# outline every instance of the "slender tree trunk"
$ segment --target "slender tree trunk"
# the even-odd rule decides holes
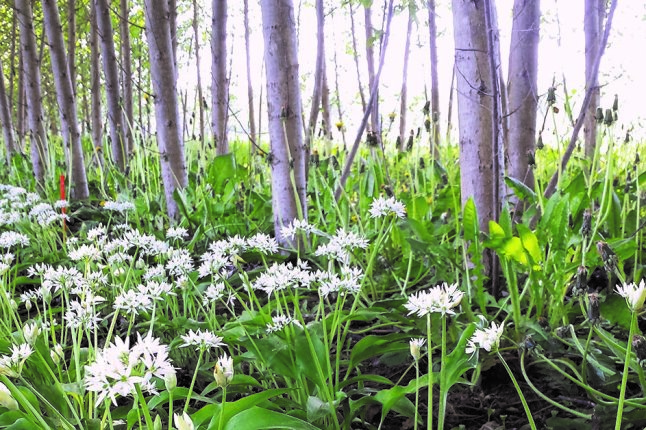
[[[375,76],[374,43],[371,6],[365,6],[364,9],[365,29],[366,47],[366,58],[368,70],[369,87],[369,91],[372,95],[373,90],[376,86],[374,80]],[[381,134],[379,114],[378,91],[377,96],[371,107],[371,118],[370,122],[372,131],[377,138],[379,143],[381,142]]]
[[[9,98],[10,113],[13,108],[17,98],[14,93],[16,81],[16,59],[19,63],[20,51],[16,46],[20,44],[17,40],[19,36],[18,33],[18,27],[17,14],[13,12],[12,17],[11,44],[10,49],[9,77],[8,100]],[[20,65],[18,65],[18,70],[20,70]]]
[[[121,41],[120,45],[123,101],[123,111],[125,118],[125,128],[124,133],[126,141],[125,146],[126,153],[132,153],[134,144],[132,130],[134,122],[133,97],[133,77],[132,70],[131,49],[130,32],[128,18],[129,20],[130,10],[128,0],[120,0],[120,12],[121,16],[119,22]]]
[[[244,0],[244,9],[243,13],[244,25],[245,52],[246,58],[247,91],[248,98],[249,121],[249,136],[251,143],[252,152],[255,152],[257,142],[256,127],[254,108],[254,101],[252,79],[251,75],[250,44],[249,12],[248,7],[248,0]]]
[[[2,124],[4,141],[5,141],[6,158],[7,166],[11,166],[11,159],[15,151],[15,147],[13,133],[13,123],[11,115],[11,110],[4,80],[4,73],[2,63],[0,58],[0,121]]]
[[[48,157],[47,144],[47,137],[44,122],[44,113],[42,103],[40,65],[33,28],[33,17],[30,0],[14,0],[14,4],[20,26],[20,34],[24,75],[31,157],[32,165],[39,189],[44,190],[44,179]]]
[[[351,31],[351,36],[353,51],[353,57],[355,65],[357,76],[358,88],[362,106],[362,110],[365,111],[366,107],[366,99],[364,93],[364,88],[361,81],[361,75],[359,63],[359,53],[357,45],[357,41],[355,27],[353,5],[352,1],[347,3],[350,9]]]
[[[17,101],[16,112],[16,129],[19,146],[24,148],[24,140],[26,132],[25,127],[25,120],[27,115],[26,110],[27,110],[26,103],[26,94],[25,81],[26,73],[24,70],[24,55],[21,48],[18,51],[19,60],[18,65]]]
[[[497,32],[497,28],[490,27],[491,19],[487,20],[485,15],[491,13],[489,1],[475,3],[470,0],[453,0],[452,5],[454,28],[460,151],[460,167],[462,204],[472,197],[478,210],[480,229],[488,232],[488,221],[497,219],[499,214],[503,167],[502,158],[502,143],[499,82],[496,68],[500,66],[499,55],[493,41],[497,35],[487,32]],[[492,290],[496,294],[497,276],[494,255],[487,255],[484,260],[487,273],[494,283]]]
[[[199,17],[198,4],[197,0],[193,0],[193,27],[195,42],[195,50],[197,82],[197,89],[196,87],[197,95],[198,123],[198,133],[201,146],[204,147],[205,137],[204,99],[203,93],[201,71],[200,41],[199,30]]]
[[[327,68],[326,64],[325,53],[324,56],[324,65],[322,69],[321,96],[322,131],[324,136],[326,140],[331,139],[331,118],[330,95],[330,90],[328,80]]]
[[[344,118],[341,99],[341,94],[339,86],[339,68],[337,58],[337,49],[335,48],[333,51],[334,55],[333,59],[334,63],[335,77],[335,92],[337,112],[338,115],[337,126],[338,131],[342,134],[343,148],[347,150],[347,144],[345,131]],[[336,47],[336,41],[334,45]],[[334,29],[334,26],[331,27]]]
[[[177,0],[168,0],[168,14],[170,29],[171,40],[172,50],[172,56],[174,67],[177,70],[177,50],[178,46],[177,29]]]
[[[121,106],[120,87],[116,53],[113,38],[113,31],[108,0],[94,0],[97,20],[97,26],[101,43],[102,53],[101,55],[103,64],[109,125],[110,129],[111,148],[113,160],[115,164],[120,171],[125,172],[127,163],[126,154],[126,127],[125,120]]]
[[[157,132],[157,141],[160,154],[161,171],[163,180],[168,214],[170,218],[177,218],[179,214],[178,206],[173,197],[175,190],[185,188],[188,183],[183,140],[176,86],[177,75],[173,60],[172,49],[171,28],[167,6],[155,0],[144,0],[144,10],[146,26],[146,36],[148,41],[151,75],[154,94]]]
[[[89,193],[78,121],[77,107],[66,57],[64,41],[58,8],[55,0],[41,0],[43,12],[44,27],[49,42],[50,58],[56,91],[61,123],[62,135],[68,158],[70,191],[70,198],[75,199],[85,199],[89,197]]]
[[[437,43],[437,31],[435,5],[435,0],[428,0],[429,26],[430,63],[431,73],[431,117],[432,131],[431,150],[435,157],[439,157],[440,133],[440,115],[439,92],[438,62]],[[448,137],[448,129],[447,134]]]
[[[540,0],[514,0],[513,15],[507,91],[508,96],[509,124],[509,135],[507,151],[509,162],[508,174],[512,177],[521,180],[530,188],[534,188],[534,180],[533,171],[529,163],[529,157],[533,156],[536,138],[537,105],[538,100],[537,87],[539,31],[540,23]]]
[[[309,118],[306,130],[305,143],[305,147],[309,157],[311,149],[312,140],[315,134],[317,120],[320,109],[320,104],[322,96],[322,76],[325,65],[324,54],[325,50],[324,46],[324,15],[323,0],[316,0],[315,4],[317,20],[317,50],[313,90]]]
[[[74,93],[76,94],[76,0],[68,0],[67,9],[68,30],[67,49],[67,62],[71,84]]]
[[[585,153],[586,157],[591,159],[595,153],[597,134],[597,122],[595,116],[600,99],[600,91],[598,77],[598,72],[592,75],[594,62],[600,46],[603,29],[602,30],[606,0],[585,0],[584,5],[585,59],[586,84],[590,86],[591,94],[590,101],[587,112],[585,116],[583,128]]]
[[[100,56],[98,35],[96,9],[94,2],[90,2],[90,81],[91,103],[90,113],[91,123],[91,133],[93,145],[97,157],[97,161],[101,166],[103,163],[103,130],[101,110],[101,95]]]
[[[303,144],[298,55],[296,33],[294,25],[294,8],[292,0],[260,0],[264,38],[267,92],[267,103],[269,123],[269,130],[272,158],[271,168],[272,172],[272,204],[274,216],[275,237],[281,245],[293,245],[291,239],[282,235],[281,228],[296,219],[307,219],[306,180],[306,152]]]
[[[229,87],[227,71],[227,46],[226,42],[227,32],[227,0],[213,0],[212,6],[213,8],[212,31],[211,45],[212,55],[212,124],[213,134],[216,147],[216,153],[219,155],[225,154],[229,152],[229,148],[227,136],[227,128],[229,97]]]
[[[410,44],[412,29],[414,14],[413,6],[411,4],[408,11],[409,13],[408,18],[404,56],[403,61],[402,84],[400,94],[400,113],[399,130],[400,146],[399,151],[406,151],[406,130],[407,108],[407,89],[408,67],[410,48]]]

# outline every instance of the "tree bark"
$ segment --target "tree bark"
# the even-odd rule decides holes
[[[211,39],[212,61],[212,122],[213,134],[216,147],[216,153],[219,155],[225,154],[229,152],[229,148],[227,136],[227,128],[229,97],[229,87],[227,71],[227,47],[226,43],[227,29],[227,0],[213,0],[212,38]]]
[[[11,160],[15,151],[15,147],[13,129],[13,123],[11,114],[11,110],[4,80],[4,73],[2,63],[0,58],[0,122],[2,123],[4,142],[5,140],[5,155],[7,166],[11,167]]]
[[[509,115],[508,119],[509,129],[507,151],[509,163],[508,170],[508,175],[521,181],[530,188],[534,189],[534,178],[533,171],[529,163],[529,157],[533,156],[535,148],[538,98],[537,89],[539,35],[540,19],[540,0],[515,0],[513,8],[513,15],[507,90]]]
[[[132,153],[134,143],[132,129],[134,122],[133,93],[133,79],[131,53],[131,47],[129,23],[130,8],[127,0],[120,0],[120,12],[121,16],[119,22],[121,41],[120,47],[122,79],[123,103],[123,111],[125,118],[125,128],[124,132],[125,138],[125,149],[128,154]]]
[[[97,20],[97,27],[99,31],[99,37],[101,41],[103,67],[106,92],[106,98],[110,131],[111,146],[113,161],[120,171],[125,172],[127,163],[126,154],[126,133],[125,129],[126,125],[120,102],[120,87],[116,53],[113,38],[113,31],[108,0],[94,0]]]
[[[146,26],[146,37],[148,41],[151,75],[154,94],[157,140],[160,156],[162,178],[164,186],[168,217],[175,219],[180,214],[174,196],[175,190],[185,188],[188,183],[182,131],[180,120],[176,83],[177,77],[172,52],[171,28],[167,6],[155,0],[144,0],[144,10]]]
[[[76,0],[68,0],[67,11],[68,28],[67,49],[67,63],[72,89],[76,95]]]
[[[96,10],[95,3],[91,1],[90,6],[90,76],[91,106],[90,110],[91,126],[91,133],[94,150],[98,164],[103,165],[103,130],[101,110],[101,97],[100,56]]]
[[[435,5],[435,0],[428,0],[429,26],[430,65],[431,71],[431,123],[432,129],[431,146],[431,150],[437,160],[439,156],[440,134],[440,115],[439,92],[438,62],[437,45],[437,31]]]
[[[485,18],[485,10],[487,2],[475,2],[468,0],[452,0],[454,31],[460,152],[461,197],[463,206],[469,198],[473,198],[478,210],[480,229],[488,232],[488,222],[496,219],[499,211],[501,179],[499,175],[502,170],[502,147],[497,148],[500,136],[493,138],[494,130],[500,126],[495,123],[492,113],[499,108],[497,74],[492,74],[489,59],[490,54],[499,58],[499,53],[491,53],[488,44],[487,26]]]
[[[351,36],[353,52],[353,56],[357,77],[358,88],[362,106],[362,110],[366,110],[366,99],[364,93],[364,88],[361,81],[361,75],[359,63],[359,57],[355,27],[353,6],[353,2],[348,2],[350,19],[351,25]]]
[[[204,147],[205,137],[204,99],[203,93],[201,71],[200,65],[201,63],[200,49],[199,20],[198,4],[197,0],[193,0],[193,27],[195,43],[196,72],[197,76],[196,86],[197,95],[198,123],[198,136],[202,147]]]
[[[405,151],[407,146],[406,133],[407,105],[407,89],[408,67],[410,48],[410,44],[412,29],[414,14],[415,12],[411,3],[408,8],[408,19],[405,45],[403,62],[402,83],[400,94],[400,107],[399,130],[399,138],[400,146],[398,149],[401,151]]]
[[[584,5],[585,59],[585,63],[586,85],[590,86],[585,88],[591,90],[590,102],[588,106],[584,121],[583,129],[584,139],[585,155],[588,159],[592,159],[596,148],[597,130],[597,122],[595,116],[597,107],[599,106],[600,92],[598,77],[598,71],[594,74],[593,69],[595,58],[598,52],[601,41],[603,20],[606,0],[585,0]]]
[[[244,25],[245,52],[246,58],[247,91],[249,116],[248,118],[249,126],[249,138],[252,144],[251,147],[253,152],[255,150],[257,142],[256,127],[254,104],[253,86],[252,83],[251,71],[250,50],[251,50],[250,43],[249,13],[248,8],[248,0],[244,0],[244,9],[243,13]]]
[[[379,88],[374,81],[375,79],[374,43],[375,43],[373,30],[371,6],[364,6],[365,31],[366,43],[366,58],[368,70],[369,87],[369,91],[372,95],[373,89]],[[379,144],[381,144],[381,132],[379,114],[378,91],[377,89],[377,96],[371,107],[370,122],[372,131],[378,139]]]
[[[69,171],[70,195],[71,199],[87,199],[89,195],[88,185],[78,122],[77,107],[65,51],[65,46],[60,19],[59,11],[55,0],[41,0],[45,30],[49,44],[50,57],[60,117],[62,134]]]
[[[306,152],[303,144],[299,71],[296,31],[294,25],[294,8],[292,0],[260,0],[261,5],[265,53],[268,116],[269,120],[269,131],[272,159],[271,165],[272,175],[272,204],[274,217],[275,237],[281,245],[295,245],[290,238],[282,236],[281,228],[296,219],[307,219],[306,183]]]
[[[20,26],[20,33],[27,111],[30,142],[30,150],[32,165],[39,189],[44,190],[44,177],[48,160],[47,139],[44,123],[44,113],[42,103],[40,65],[33,28],[33,17],[30,0],[15,0],[14,4]]]
[[[305,147],[309,157],[312,141],[316,131],[316,125],[320,108],[320,104],[322,96],[322,80],[325,66],[324,29],[324,15],[323,0],[316,0],[315,4],[317,20],[317,50],[313,90],[309,118],[306,130],[305,143]]]

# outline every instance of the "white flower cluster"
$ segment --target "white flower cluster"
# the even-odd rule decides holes
[[[108,397],[116,405],[117,396],[126,396],[135,394],[137,385],[145,392],[152,394],[157,394],[153,380],[153,376],[164,380],[175,374],[175,370],[171,364],[168,354],[168,347],[160,343],[159,339],[153,338],[150,334],[143,338],[137,333],[138,338],[137,343],[130,349],[128,340],[124,341],[118,338],[106,348],[98,353],[96,360],[91,364],[85,367],[85,387],[90,391],[97,392],[96,406],[100,405]]]
[[[19,233],[12,231],[7,231],[0,234],[0,248],[4,248],[8,249],[15,246],[19,245],[24,247],[29,245],[29,238],[25,234]]]
[[[29,344],[26,343],[18,345],[12,345],[11,350],[11,355],[6,355],[0,356],[0,374],[15,378],[21,375],[23,367],[25,362],[33,352],[33,350]]]
[[[276,332],[282,331],[287,325],[292,324],[302,329],[302,324],[297,320],[291,317],[283,315],[278,315],[273,317],[272,318],[272,322],[266,325],[266,330],[268,334]]]
[[[388,198],[380,197],[373,201],[369,210],[370,215],[372,218],[385,217],[390,215],[394,215],[398,218],[405,218],[406,214],[406,210],[404,204],[393,197]]]
[[[465,350],[466,354],[473,354],[478,351],[479,348],[482,348],[489,352],[492,351],[497,351],[504,327],[504,323],[499,325],[494,322],[492,322],[490,327],[485,329],[477,329],[476,331],[467,343]],[[480,318],[484,320],[484,317]]]
[[[103,206],[104,210],[122,213],[126,212],[135,211],[135,206],[133,203],[125,201],[105,201]]]
[[[638,311],[642,309],[646,300],[646,284],[643,278],[639,284],[633,283],[624,284],[623,286],[617,285],[616,289],[618,294],[625,298],[628,305],[632,312]]]
[[[315,256],[324,256],[340,262],[344,264],[348,264],[350,259],[351,252],[355,249],[365,249],[368,245],[368,240],[364,237],[356,233],[347,231],[342,229],[338,229],[335,235],[331,237],[327,244],[323,244],[318,246],[315,252]]]
[[[216,348],[220,347],[224,345],[223,341],[222,343],[223,338],[214,334],[208,330],[202,331],[199,329],[195,332],[191,329],[187,335],[182,335],[181,337],[184,342],[180,347],[196,346],[198,350],[204,351],[210,348]]]
[[[302,231],[308,234],[319,231],[313,225],[304,220],[294,219],[289,225],[281,227],[281,232],[282,236],[294,240],[295,236],[297,232]]]
[[[458,289],[457,283],[450,285],[443,283],[442,285],[434,287],[426,291],[420,291],[411,295],[404,307],[409,310],[409,315],[414,314],[419,317],[422,317],[432,313],[441,313],[442,316],[455,314],[453,308],[459,305],[464,293]]]
[[[270,297],[274,292],[290,288],[308,288],[313,279],[306,261],[298,260],[295,266],[290,262],[281,264],[275,263],[257,277],[252,285],[252,289],[264,291]]]

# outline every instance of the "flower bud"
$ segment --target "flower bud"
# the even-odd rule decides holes
[[[411,355],[416,362],[420,360],[419,359],[421,355],[421,348],[424,344],[425,343],[425,339],[411,339],[409,343],[410,351]]]
[[[10,410],[16,410],[20,407],[17,402],[13,397],[9,389],[2,383],[0,383],[0,406],[4,407]]]
[[[23,328],[23,336],[25,340],[28,344],[33,346],[37,339],[40,333],[40,327],[35,323],[26,324]]]
[[[173,369],[173,371],[165,376],[164,380],[165,386],[167,390],[168,391],[172,391],[177,385],[177,378],[175,370]]]
[[[177,414],[174,414],[174,418],[175,426],[178,430],[192,430],[196,429],[189,415],[185,412],[181,415],[181,416]]]
[[[225,353],[223,356],[218,359],[215,365],[214,372],[214,377],[217,384],[220,388],[226,387],[230,383],[233,378],[234,374],[233,363],[233,359]]]

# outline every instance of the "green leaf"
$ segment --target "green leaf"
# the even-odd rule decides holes
[[[538,264],[542,262],[543,258],[543,254],[538,242],[536,235],[526,226],[522,224],[518,224],[516,228],[522,242],[523,247],[527,251],[531,258],[533,263]],[[540,269],[540,265],[538,268]]]
[[[473,198],[470,197],[467,201],[464,206],[463,213],[463,221],[464,241],[477,241],[479,238],[479,225],[477,209],[474,202]]]
[[[243,429],[247,430],[276,429],[309,430],[319,430],[318,428],[304,421],[286,414],[265,409],[260,407],[254,406],[243,411],[228,421],[224,428],[226,430],[238,430]],[[212,421],[215,425],[208,428],[217,428],[218,424],[214,417]]]
[[[331,413],[330,403],[324,401],[316,396],[308,396],[307,405],[306,403],[307,411],[307,418],[308,422],[314,422],[322,418],[329,416]]]
[[[534,191],[521,181],[517,179],[512,177],[506,176],[504,179],[505,183],[514,193],[519,199],[532,203],[536,203],[536,194]]]
[[[489,239],[486,240],[484,244],[485,246],[495,250],[500,250],[504,243],[507,236],[502,226],[494,221],[489,221]]]
[[[217,156],[211,163],[208,169],[207,181],[211,186],[215,194],[223,194],[225,183],[236,179],[237,171],[236,165],[233,153],[226,154]]]
[[[408,342],[410,335],[396,333],[383,336],[370,335],[363,338],[354,346],[351,352],[349,368],[352,369],[358,365],[361,361],[390,352],[405,350],[409,348]],[[404,338],[407,341],[403,342]]]
[[[270,389],[259,393],[255,393],[233,402],[229,402],[225,403],[223,423],[229,422],[232,418],[245,411],[256,406],[261,403],[273,397],[279,396],[290,391],[289,389]],[[211,404],[202,408],[193,414],[191,418],[196,427],[210,418],[212,423],[214,418],[218,423],[221,409],[221,404]],[[243,426],[242,428],[248,428]]]

